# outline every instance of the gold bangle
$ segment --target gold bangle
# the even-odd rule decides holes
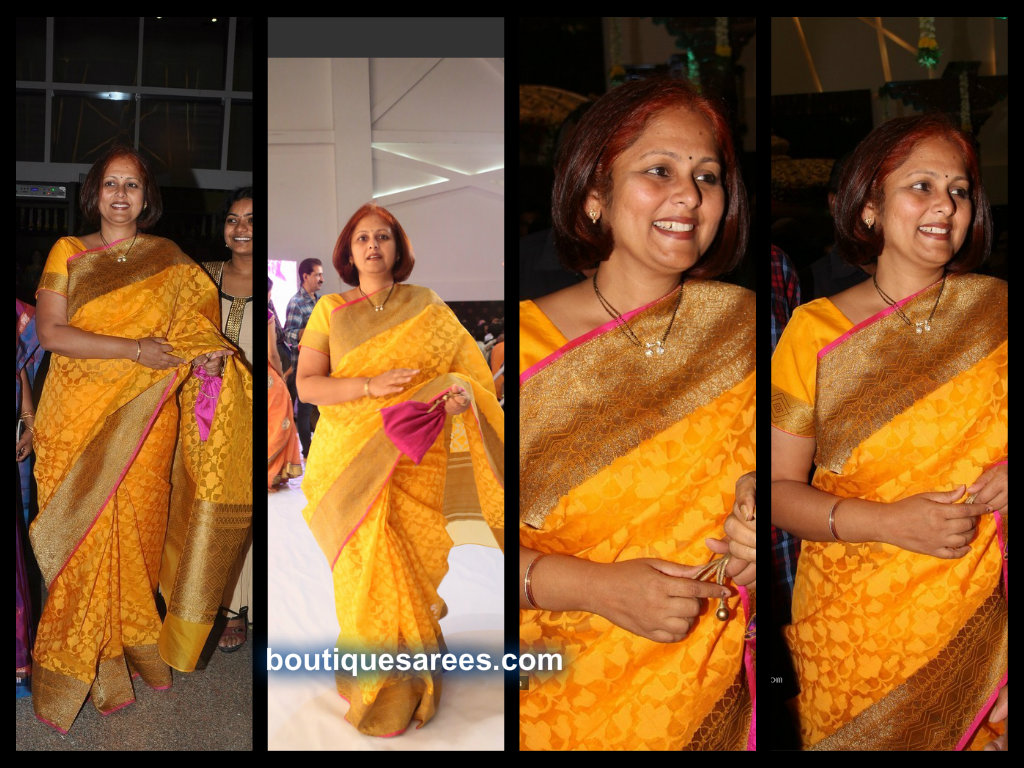
[[[367,397],[372,397],[369,387],[371,379],[372,378],[368,376],[364,384],[364,395]]]
[[[842,498],[838,498],[831,508],[828,517],[828,524],[830,532],[835,542],[846,543],[838,536],[835,525],[835,512],[840,503],[848,499]]]
[[[540,554],[530,563],[524,576],[524,593],[530,606],[534,609],[541,610],[540,606],[535,601],[532,590],[532,572],[537,563],[548,554]]]
[[[134,361],[134,362],[138,362],[141,356],[141,341],[138,339],[136,339],[138,347],[138,349],[136,357]]]

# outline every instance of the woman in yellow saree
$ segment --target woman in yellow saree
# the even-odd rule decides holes
[[[731,270],[741,259],[746,241],[746,203],[727,124],[718,108],[679,80],[659,78],[622,85],[595,102],[558,162],[553,207],[558,255],[572,270],[598,266],[590,279],[520,307],[520,649],[523,654],[557,653],[564,670],[526,674],[520,688],[520,748],[526,750],[588,749],[737,750],[754,748],[752,641],[754,530],[753,509],[755,354],[753,295],[747,290],[707,279]],[[733,555],[723,566],[740,590],[699,580],[703,565],[725,550]],[[732,542],[712,542],[725,528]]]
[[[333,262],[344,280],[357,288],[319,300],[301,339],[296,383],[302,400],[319,405],[320,414],[302,485],[308,504],[303,513],[332,570],[340,631],[338,650],[371,654],[434,653],[445,650],[439,622],[446,607],[436,591],[447,569],[447,555],[453,543],[446,529],[446,515],[482,515],[500,545],[503,531],[503,419],[487,364],[470,335],[432,290],[403,283],[413,267],[413,254],[406,235],[392,213],[369,203],[356,212],[339,235]],[[374,676],[364,670],[356,676],[337,673],[338,692],[351,704],[346,719],[364,733],[381,737],[400,734],[414,719],[423,725],[434,716],[441,695],[440,673],[414,670]],[[452,420],[444,416],[459,416],[468,438],[469,454],[462,462],[447,454]]]
[[[97,161],[83,185],[82,210],[88,220],[99,219],[98,233],[60,239],[51,252],[37,294],[40,341],[53,355],[36,421],[36,475],[40,511],[29,534],[49,591],[35,642],[36,679],[34,705],[37,717],[66,733],[88,695],[101,713],[108,714],[134,701],[131,677],[139,674],[151,688],[171,685],[170,667],[191,671],[214,619],[232,553],[237,553],[249,524],[251,492],[242,480],[251,477],[251,378],[229,356],[230,348],[217,331],[217,292],[204,272],[169,241],[138,231],[155,223],[161,212],[159,190],[139,153],[119,146]],[[155,598],[158,581],[168,607],[162,624]]]
[[[889,121],[866,138],[849,161],[837,206],[837,233],[848,260],[875,266],[872,279],[827,299],[820,299],[796,309],[776,349],[772,366],[772,522],[804,539],[795,584],[791,625],[786,630],[800,689],[796,704],[803,747],[822,750],[941,750],[982,748],[998,734],[984,719],[999,698],[988,722],[1005,720],[1007,652],[1006,553],[1007,456],[1007,291],[1003,281],[967,273],[987,255],[992,228],[972,143],[943,118],[928,116]],[[806,481],[813,462],[816,467],[811,485]]]

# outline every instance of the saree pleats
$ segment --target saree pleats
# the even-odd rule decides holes
[[[304,333],[302,345],[329,356],[332,377],[372,376],[393,368],[418,368],[419,374],[406,391],[390,397],[360,399],[334,406],[323,406],[302,484],[308,503],[303,513],[332,570],[340,631],[338,646],[340,650],[367,653],[431,653],[445,650],[439,622],[446,609],[436,590],[447,571],[447,557],[453,542],[447,530],[446,503],[479,520],[500,535],[503,529],[503,419],[483,356],[450,311],[430,290],[400,284],[380,315],[366,300],[346,303],[335,295],[320,300]],[[351,705],[346,718],[363,733],[379,736],[397,735],[417,720],[421,726],[434,716],[440,697],[440,676],[416,672],[337,674],[338,691]],[[464,387],[473,404],[460,418],[465,428],[474,483],[466,483],[465,464],[450,465],[448,428],[441,431],[418,464],[402,454],[383,429],[380,409],[408,400],[429,402],[454,386]],[[449,471],[461,473],[461,482],[448,485]]]
[[[40,685],[34,700],[37,716],[66,732],[90,692],[96,707],[106,714],[134,700],[131,678],[136,673],[155,689],[171,685],[170,670],[157,651],[162,626],[155,600],[167,527],[173,458],[181,424],[195,423],[192,415],[199,386],[181,388],[183,381],[195,381],[187,364],[171,371],[157,371],[127,360],[72,359],[54,353],[37,419],[36,437],[39,514],[31,529],[32,543],[49,590],[35,646]],[[130,250],[126,240],[96,251],[84,251],[74,238],[61,239],[51,253],[40,289],[57,291],[68,297],[69,323],[82,330],[131,338],[164,336],[176,355],[185,359],[228,346],[216,331],[216,292],[208,278],[167,240],[140,235],[124,265],[113,258]],[[231,393],[248,390],[251,413],[251,383],[226,375],[219,417],[230,411]],[[212,434],[210,440],[227,441],[235,452],[248,443],[248,433]]]
[[[676,327],[687,329],[667,341],[664,359],[646,360],[613,323],[577,343],[559,339],[548,320],[529,302],[520,309],[520,342],[525,374],[521,379],[522,518],[519,543],[540,552],[566,554],[604,564],[648,557],[686,564],[704,564],[714,557],[703,542],[706,537],[718,538],[733,503],[736,479],[754,468],[754,361],[753,304],[745,290],[696,280],[686,284]],[[727,600],[731,619],[721,623],[713,615],[718,603],[705,609],[688,636],[680,643],[657,643],[631,633],[592,613],[528,610],[520,611],[520,652],[561,654],[564,671],[530,673],[527,689],[520,692],[520,748],[525,750],[746,749],[751,732],[751,700],[744,665],[746,616],[738,596]],[[674,306],[674,294],[628,318],[639,337],[651,336],[644,329],[663,329]],[[595,443],[617,446],[605,463],[594,463]],[[525,416],[531,407],[546,414],[543,419]],[[553,503],[546,479],[557,484]],[[635,385],[646,394],[639,404]]]
[[[801,691],[796,701],[804,746],[816,749],[955,749],[997,688],[1006,670],[1006,602],[1002,584],[1003,552],[994,516],[983,515],[967,556],[952,560],[929,557],[881,543],[803,542],[793,597],[793,624],[785,629]],[[829,301],[812,302],[794,315],[793,335],[780,341],[781,357],[773,362],[773,390],[782,390],[797,407],[786,412],[814,409],[809,432],[818,440],[820,464],[812,480],[814,487],[839,496],[891,502],[916,494],[971,485],[984,471],[1007,457],[1007,368],[1005,284],[985,277],[948,277],[949,315],[937,313],[931,333],[921,342],[896,314],[885,313],[851,329]],[[907,302],[911,313],[934,302],[935,286]],[[803,348],[813,361],[802,368],[792,363]],[[918,347],[956,350],[954,356],[922,353]],[[792,419],[772,419],[776,427],[795,432]],[[909,401],[884,396],[887,391],[911,392]],[[861,402],[853,417],[841,402]],[[859,380],[849,371],[879,371]],[[851,418],[861,425],[849,438]],[[879,405],[865,412],[863,402]],[[857,362],[871,358],[868,368]]]

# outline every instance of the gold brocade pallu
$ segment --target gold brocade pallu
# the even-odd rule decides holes
[[[523,303],[520,313],[521,384],[520,389],[520,544],[543,553],[565,554],[603,564],[648,557],[689,565],[702,565],[714,557],[704,543],[706,537],[721,538],[739,477],[755,468],[755,361],[754,300],[748,290],[709,281],[687,281],[664,355],[648,359],[613,322],[569,342],[532,302]],[[753,748],[753,646],[745,642],[745,623],[755,608],[729,598],[729,621],[716,620],[717,600],[705,608],[687,637],[679,643],[659,643],[637,636],[594,613],[527,610],[520,611],[520,653],[556,653],[562,657],[562,672],[532,672],[520,694],[520,750],[740,750]],[[660,337],[673,314],[676,292],[625,317],[640,340]]]
[[[926,556],[881,543],[803,542],[793,596],[793,623],[785,630],[800,688],[796,703],[804,748],[822,750],[948,750],[965,748],[1007,677],[1007,602],[1002,580],[1007,534],[994,515],[983,515],[966,556],[952,560]],[[797,308],[773,356],[773,427],[816,441],[814,487],[838,496],[890,503],[916,494],[972,485],[987,469],[1007,459],[1007,296],[1005,283],[985,276],[950,276],[928,333],[917,334],[891,309],[853,326],[828,299]],[[900,303],[910,317],[929,315],[941,286],[937,284]],[[841,531],[841,506],[836,521]]]
[[[495,397],[489,369],[476,344],[447,307],[428,289],[399,283],[381,313],[366,299],[346,302],[337,294],[320,299],[302,337],[303,354],[327,355],[331,377],[366,378],[400,367],[420,371],[405,392],[388,397],[359,399],[338,405],[322,406],[302,483],[308,504],[303,513],[332,570],[340,632],[338,649],[362,653],[431,653],[445,650],[439,622],[446,609],[436,590],[445,574],[454,530],[464,529],[472,541],[480,542],[479,529],[503,543],[503,415]],[[390,673],[373,677],[363,673],[353,677],[338,672],[337,690],[351,705],[345,718],[365,734],[385,737],[403,732],[414,719],[422,725],[433,717],[440,699],[440,678],[429,672]],[[418,464],[401,454],[384,432],[380,410],[406,400],[426,402],[456,386],[465,390],[473,404],[461,417],[469,449],[467,455],[449,454],[451,418]]]
[[[201,389],[188,364],[160,372],[124,359],[76,359],[53,354],[36,424],[37,478],[40,512],[30,529],[33,546],[49,590],[34,649],[37,670],[34,704],[37,716],[66,733],[88,695],[100,712],[109,713],[135,700],[130,677],[137,674],[153,688],[170,686],[170,666],[187,671],[193,669],[218,607],[227,572],[248,532],[251,515],[251,376],[234,358],[227,361],[208,440],[200,441],[193,413]],[[166,338],[174,355],[190,361],[202,353],[231,347],[217,332],[217,291],[204,272],[165,239],[143,235],[87,252],[76,238],[61,239],[51,252],[39,287],[67,298],[69,325],[89,332],[135,339],[156,336]],[[168,606],[167,620],[162,623],[154,600],[158,582]]]

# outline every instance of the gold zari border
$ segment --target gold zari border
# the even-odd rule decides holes
[[[695,731],[689,743],[682,747],[682,751],[746,751],[752,713],[749,690],[745,682],[745,675],[740,672]]]
[[[999,586],[947,646],[937,656],[890,693],[832,734],[811,746],[811,750],[859,751],[864,750],[918,751],[953,750],[997,687],[1007,669],[1008,652],[1007,605]]]
[[[68,261],[68,301],[67,314],[69,319],[74,317],[78,310],[98,298],[123,288],[137,284],[174,266],[174,259],[169,260],[165,255],[171,247],[178,249],[165,239],[140,234],[133,247],[132,238],[120,241],[107,249],[85,252]],[[176,254],[185,264],[192,263],[179,249]],[[122,254],[129,254],[126,262],[118,262],[117,257]]]
[[[520,520],[537,529],[561,497],[640,445],[743,381],[755,368],[755,325],[753,296],[748,290],[712,281],[687,281],[664,355],[648,359],[621,330],[613,328],[571,349],[525,381],[520,390]],[[631,328],[639,339],[660,338],[673,313],[675,293],[630,319]]]
[[[83,451],[52,496],[45,509],[31,525],[30,536],[36,557],[47,584],[51,584],[89,531],[139,444],[147,426],[160,404],[174,374],[164,378],[108,416],[99,434]]]
[[[1004,282],[981,276],[950,276],[934,316],[931,331],[916,335],[895,312],[858,330],[818,360],[815,410],[816,464],[838,474],[856,447],[917,401],[971,367],[995,350],[1007,337],[1007,288]],[[912,317],[927,316],[941,287],[933,286],[902,307]]]
[[[814,437],[814,409],[812,405],[797,398],[772,383],[771,392],[771,425],[790,434],[805,437]]]

